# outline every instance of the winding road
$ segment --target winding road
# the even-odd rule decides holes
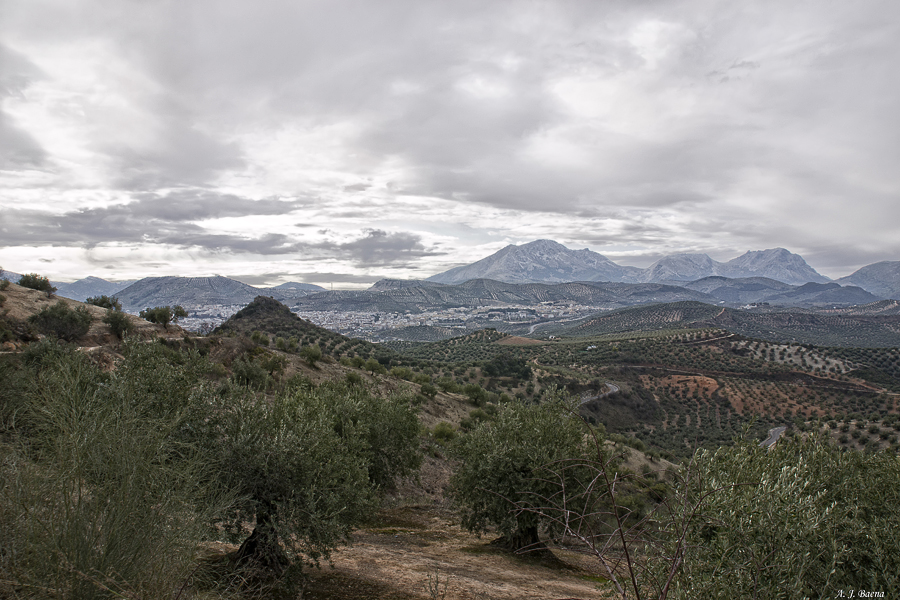
[[[596,400],[617,392],[621,389],[618,386],[610,382],[604,382],[608,389],[609,390],[598,395],[586,397],[581,398],[580,405],[584,404],[591,401]]]
[[[781,435],[786,431],[787,427],[785,426],[780,426],[769,430],[769,437],[760,443],[760,447],[770,448],[772,446],[776,443]]]

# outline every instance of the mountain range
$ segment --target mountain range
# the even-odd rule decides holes
[[[660,259],[646,269],[620,265],[588,249],[572,250],[552,240],[539,240],[518,246],[511,245],[470,265],[457,267],[423,280],[380,280],[367,290],[327,292],[320,286],[292,281],[272,288],[254,287],[226,277],[152,277],[135,281],[111,282],[91,276],[72,283],[55,283],[59,295],[81,301],[92,296],[117,295],[126,309],[134,313],[149,306],[167,305],[198,306],[215,304],[245,305],[261,294],[309,310],[408,310],[416,312],[448,306],[474,306],[504,303],[524,304],[553,300],[567,300],[588,304],[623,306],[639,303],[636,298],[655,298],[657,302],[687,300],[740,304],[766,302],[779,305],[819,307],[870,303],[883,298],[900,299],[900,261],[888,261],[871,264],[833,282],[814,270],[802,257],[782,248],[750,252],[723,263],[703,254],[673,254]],[[503,284],[568,284],[560,289],[532,288],[510,289]],[[570,282],[619,284],[606,286],[573,287]],[[17,274],[6,272],[6,278],[17,279]],[[608,294],[623,294],[617,301]]]
[[[721,276],[730,278],[763,277],[794,285],[810,282],[823,283],[831,281],[811,268],[802,257],[782,248],[748,252],[727,262],[719,262],[704,254],[677,254],[666,256],[645,269],[619,265],[602,255],[587,249],[572,250],[552,240],[538,240],[518,246],[510,245],[487,257],[469,265],[457,267],[428,278],[432,282],[454,284],[477,278],[491,279],[513,283],[553,283],[571,281],[600,281],[634,283],[669,283],[693,281],[711,276]]]

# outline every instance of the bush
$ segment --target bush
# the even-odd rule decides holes
[[[254,532],[242,543],[236,558],[279,572],[293,559],[305,559],[316,563],[347,539],[352,528],[369,516],[377,500],[377,490],[414,471],[420,463],[417,440],[419,422],[407,399],[396,396],[386,398],[374,397],[362,388],[330,383],[315,387],[306,384],[264,401],[248,395],[225,396],[204,424],[210,450],[217,455],[222,486],[236,491],[240,498],[228,528],[241,536],[245,522],[255,520]]]
[[[435,440],[443,444],[451,442],[457,437],[457,433],[453,426],[449,423],[444,421],[435,425],[432,435]]]
[[[34,273],[22,275],[17,283],[21,286],[27,288],[45,292],[49,296],[56,292],[57,288],[52,286],[48,278],[39,275]]]
[[[438,392],[437,388],[433,385],[429,383],[423,383],[420,388],[420,393],[428,398],[428,399],[433,400]]]
[[[91,323],[91,315],[86,307],[80,306],[73,310],[63,301],[59,301],[54,305],[43,309],[38,313],[29,317],[29,321],[42,332],[54,335],[58,338],[68,341],[73,341],[85,335],[89,330]]]
[[[180,319],[188,316],[188,313],[180,306],[177,305],[173,307],[166,306],[150,308],[140,311],[139,316],[144,319],[152,323],[161,324],[167,329],[168,323],[177,323]]]
[[[235,383],[241,386],[245,386],[255,390],[263,390],[268,386],[269,378],[269,374],[265,368],[257,363],[244,357],[233,362],[232,367],[232,378]]]
[[[126,335],[132,331],[133,326],[127,314],[113,308],[108,308],[103,320],[110,328],[115,336],[120,340],[124,339]]]
[[[543,522],[540,515],[527,509],[557,491],[557,479],[546,470],[551,463],[585,457],[583,422],[573,413],[577,406],[553,392],[547,402],[535,406],[513,401],[500,409],[495,420],[486,420],[459,438],[453,450],[460,463],[451,480],[451,495],[460,510],[464,527],[475,532],[486,532],[491,525],[496,526],[506,546],[516,550],[539,544],[538,527]],[[568,469],[565,474],[568,489],[576,489],[583,484],[578,479],[581,474],[578,469]],[[513,503],[521,509],[513,511]]]
[[[86,303],[100,307],[117,311],[121,311],[122,307],[121,303],[116,296],[111,297],[104,295],[94,297],[90,297],[86,299]]]
[[[710,494],[703,515],[689,529],[689,553],[673,589],[677,589],[676,598],[751,597],[777,598],[840,597],[840,589],[895,590],[900,581],[900,460],[886,452],[867,453],[843,451],[823,438],[813,436],[786,441],[767,451],[749,442],[697,455],[698,481],[703,481],[697,495]]]
[[[223,507],[222,499],[207,486],[213,474],[195,452],[196,447],[173,436],[182,423],[183,410],[157,412],[163,405],[146,401],[145,388],[167,391],[167,404],[181,397],[168,381],[183,382],[176,366],[144,369],[133,360],[143,361],[155,348],[140,349],[139,355],[126,356],[124,368],[105,374],[80,353],[51,343],[35,344],[21,367],[29,383],[22,396],[20,446],[0,445],[0,573],[0,598],[164,598],[185,585],[194,567],[197,547],[210,533],[207,524]]]
[[[300,355],[311,367],[315,367],[317,362],[322,359],[322,351],[318,345],[310,345],[303,347],[300,351]]]

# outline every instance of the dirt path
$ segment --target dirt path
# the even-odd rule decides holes
[[[489,539],[477,537],[459,528],[446,511],[414,507],[392,510],[381,516],[379,526],[359,531],[353,537],[353,545],[338,551],[334,556],[334,568],[323,566],[321,570],[311,572],[312,580],[303,600],[363,600],[391,599],[402,600],[440,598],[447,600],[536,600],[605,598],[610,595],[608,584],[590,576],[584,567],[593,566],[578,555],[562,555],[567,566],[549,565],[533,558],[511,555],[488,545]],[[433,596],[428,590],[429,581],[446,587],[446,595]]]

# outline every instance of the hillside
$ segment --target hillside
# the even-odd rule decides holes
[[[60,302],[72,309],[82,308],[90,314],[91,320],[89,328],[86,334],[74,340],[78,346],[87,348],[116,347],[120,343],[103,319],[107,313],[106,309],[56,295],[50,296],[43,292],[26,288],[10,283],[0,293],[3,300],[0,304],[0,341],[5,351],[15,351],[21,349],[28,343],[46,336],[29,323],[29,318]],[[130,336],[143,338],[158,337],[168,338],[181,336],[183,332],[177,325],[171,324],[166,328],[148,322],[136,316],[127,314],[125,316],[133,328]]]
[[[520,246],[509,245],[492,255],[469,265],[457,267],[431,277],[427,281],[449,284],[457,284],[474,279],[492,279],[511,283],[589,281],[638,282],[641,270],[633,267],[623,267],[603,256],[587,249],[574,251],[552,240],[537,240]]]
[[[454,268],[430,277],[428,281],[450,284],[459,284],[471,279],[491,279],[512,283],[586,281],[665,283],[691,281],[711,276],[723,276],[731,278],[763,277],[794,285],[801,285],[808,282],[824,283],[830,281],[810,267],[802,257],[782,248],[752,251],[723,263],[714,260],[704,254],[675,254],[664,257],[645,269],[619,265],[604,256],[586,249],[574,251],[552,240],[537,240],[520,246],[510,245],[489,256],[474,263]]]
[[[245,307],[233,315],[211,333],[215,336],[251,335],[255,332],[267,334],[265,345],[269,345],[269,335],[275,343],[289,345],[293,338],[295,350],[300,346],[317,345],[325,355],[330,355],[338,358],[342,356],[385,357],[391,353],[387,349],[359,339],[352,339],[313,324],[297,316],[288,307],[274,299],[264,296],[258,296]],[[280,337],[283,341],[277,342]]]
[[[540,333],[554,332],[562,335],[582,337],[634,331],[647,331],[663,329],[678,329],[687,328],[713,319],[724,310],[715,306],[698,302],[674,302],[676,303],[658,304],[617,310],[590,318],[574,326],[560,327],[542,327]]]
[[[116,282],[112,282],[96,277],[90,276],[71,283],[60,283],[56,284],[57,289],[57,295],[84,302],[88,297],[98,297],[104,295],[109,296],[113,296],[135,282],[134,280]]]
[[[855,285],[881,297],[886,298],[900,300],[900,261],[884,261],[862,267],[850,275],[841,278],[836,281],[843,285]]]
[[[643,303],[688,300],[711,300],[707,295],[678,287],[659,284],[638,284],[579,282],[555,284],[528,283],[524,284],[507,283],[486,279],[474,279],[458,285],[410,285],[402,287],[391,287],[377,291],[335,291],[309,295],[294,302],[291,308],[309,311],[342,311],[419,312],[465,306],[469,307],[518,305],[533,306],[545,302],[570,302],[607,308],[614,308]]]

